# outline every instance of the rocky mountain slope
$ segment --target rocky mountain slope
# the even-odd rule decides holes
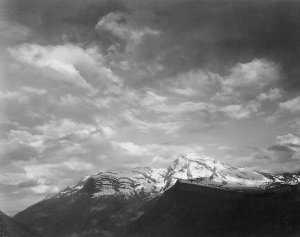
[[[171,188],[178,181],[182,183],[218,188],[218,189],[253,190],[259,189],[263,190],[279,185],[290,184],[294,185],[299,182],[300,176],[287,174],[283,175],[275,175],[258,172],[243,168],[233,167],[218,161],[193,154],[188,154],[177,159],[166,169],[137,168],[130,171],[116,172],[101,172],[95,175],[88,176],[79,181],[76,185],[69,187],[54,195],[46,197],[45,199],[17,214],[15,218],[32,227],[44,236],[66,237],[75,235],[84,236],[113,236],[121,234],[125,228],[133,222],[141,217],[165,191]]]

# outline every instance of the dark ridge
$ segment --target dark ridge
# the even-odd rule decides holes
[[[6,215],[2,212],[0,210],[0,237],[38,237],[38,236],[37,232],[33,231],[32,229],[16,220]]]
[[[36,230],[42,237],[70,237],[77,236],[84,237],[115,236],[123,233],[125,228],[132,222],[141,216],[148,207],[148,200],[141,197],[135,197],[128,199],[126,199],[121,196],[110,196],[93,199],[88,191],[93,182],[91,178],[91,182],[87,182],[87,188],[77,194],[64,197],[53,198],[44,200],[32,206],[17,214],[15,217],[18,221],[22,222]]]
[[[187,237],[191,236],[237,236],[256,236],[294,236],[292,237],[300,236],[300,194],[299,185],[288,188],[286,187],[278,192],[274,189],[271,191],[260,192],[252,191],[226,190],[200,186],[187,184],[178,183],[165,193],[154,205],[152,209],[148,211],[140,218],[130,225],[125,237],[179,237],[183,236]]]

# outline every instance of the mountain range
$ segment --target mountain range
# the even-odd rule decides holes
[[[138,168],[128,171],[119,171],[101,172],[97,174],[84,177],[78,183],[50,196],[17,214],[14,219],[19,222],[23,223],[36,231],[43,237],[63,237],[80,236],[84,237],[105,236],[180,236],[197,236],[201,235],[208,236],[222,236],[222,232],[232,236],[240,236],[245,233],[251,236],[259,236],[251,232],[249,228],[245,230],[234,224],[240,218],[248,226],[252,226],[254,231],[260,228],[254,228],[255,219],[248,219],[242,217],[257,215],[263,218],[272,217],[268,210],[273,210],[275,214],[283,208],[288,212],[281,215],[285,216],[272,222],[262,221],[264,230],[258,233],[267,236],[271,233],[269,229],[273,229],[278,225],[282,227],[281,222],[286,223],[285,233],[298,233],[297,219],[299,214],[299,190],[300,174],[271,174],[228,165],[216,160],[192,154],[188,154],[179,157],[166,169]],[[261,207],[261,212],[269,214],[265,217],[260,213],[258,207]],[[193,221],[193,225],[185,224],[189,220]],[[214,219],[218,224],[213,228]],[[289,209],[294,206],[295,213]],[[237,232],[230,232],[233,228]],[[180,229],[179,226],[187,226]]]

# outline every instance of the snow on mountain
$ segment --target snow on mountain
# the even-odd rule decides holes
[[[91,190],[93,198],[110,195],[121,195],[126,197],[144,195],[150,197],[162,192],[164,185],[164,179],[166,171],[165,169],[153,169],[145,167],[146,168],[137,168],[130,171],[118,171],[100,172],[95,175],[87,176],[81,180],[75,185],[67,188],[57,194],[47,197],[46,199],[54,197],[60,197],[69,196],[78,192],[89,186],[92,186]]]
[[[205,186],[209,186],[225,188],[263,188],[272,183],[289,184],[296,184],[300,182],[300,175],[284,174],[286,175],[275,175],[254,171],[249,169],[230,166],[219,161],[209,158],[200,156],[196,154],[187,154],[178,158],[166,169],[138,168],[129,171],[109,172],[100,172],[96,175],[86,176],[75,185],[67,188],[57,194],[47,197],[46,199],[54,197],[63,197],[72,195],[87,189],[91,193],[93,198],[103,197],[101,196],[119,195],[125,197],[137,196],[152,197],[160,194],[171,187],[179,180],[179,182]]]
[[[170,186],[172,186],[178,178],[183,182],[197,184],[201,185],[230,186],[237,187],[235,186],[248,187],[258,186],[274,181],[257,172],[247,169],[230,166],[219,161],[212,159],[204,157],[199,156],[195,154],[186,154],[188,155],[178,158],[168,169],[167,175],[171,177]]]

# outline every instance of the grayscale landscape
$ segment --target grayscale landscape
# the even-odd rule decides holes
[[[274,237],[300,237],[300,1],[292,0],[48,0],[0,0],[0,237]]]

